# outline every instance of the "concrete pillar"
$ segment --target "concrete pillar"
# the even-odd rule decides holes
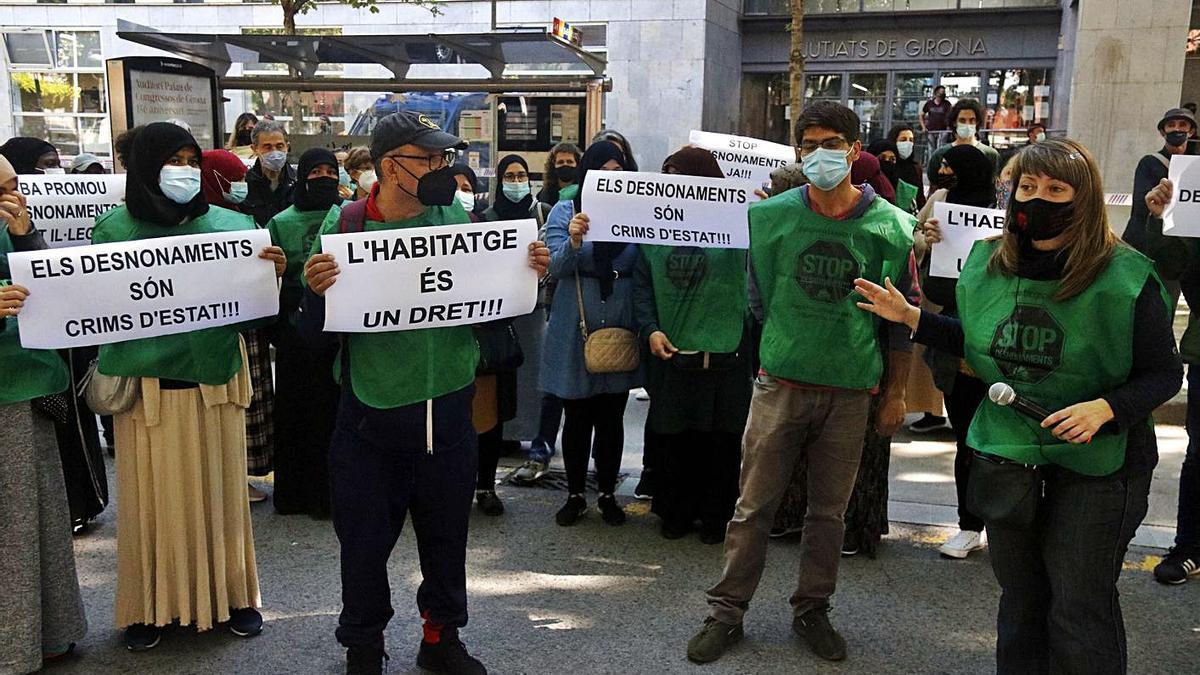
[[[1191,12],[1191,0],[1122,0],[1118,3],[1098,2],[1080,2],[1063,10],[1075,14],[1066,18],[1076,26],[1070,58],[1070,102],[1067,123],[1068,133],[1091,150],[1100,165],[1106,193],[1127,193],[1132,190],[1134,169],[1141,157],[1163,146],[1155,125],[1165,110],[1179,106],[1184,69],[1185,43]],[[1114,228],[1120,230],[1125,224],[1113,222]]]

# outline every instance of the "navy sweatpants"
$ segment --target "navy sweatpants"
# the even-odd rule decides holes
[[[469,515],[476,482],[477,460],[476,436],[471,421],[473,385],[434,400],[433,414],[434,446],[431,454],[426,449],[426,402],[390,409],[373,409],[358,400],[345,372],[337,423],[328,455],[334,527],[340,543],[343,607],[335,637],[344,646],[378,644],[393,613],[387,565],[407,515],[411,515],[423,578],[417,593],[419,613],[450,628],[467,624],[465,562]]]

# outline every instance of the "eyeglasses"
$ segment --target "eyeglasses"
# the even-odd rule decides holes
[[[524,182],[528,180],[530,175],[523,171],[522,172],[516,173],[510,172],[503,174],[503,180],[506,182]]]
[[[385,156],[383,159],[401,159],[424,160],[428,162],[428,167],[430,171],[435,171],[446,167],[454,163],[458,158],[459,154],[457,150],[453,148],[448,148],[433,155],[408,155],[398,154]]]
[[[820,141],[804,141],[800,144],[801,154],[806,155],[811,153],[818,149],[834,150],[834,151],[843,149],[848,143],[845,139],[839,136],[830,137]]]

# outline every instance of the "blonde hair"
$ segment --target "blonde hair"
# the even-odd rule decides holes
[[[1088,288],[1105,267],[1117,246],[1123,245],[1111,229],[1105,207],[1102,180],[1096,160],[1082,144],[1068,139],[1056,139],[1028,146],[1021,150],[1006,168],[1011,168],[1014,194],[1009,204],[1006,222],[1013,222],[1017,191],[1022,176],[1027,174],[1044,176],[1065,182],[1075,189],[1069,222],[1063,233],[1065,237],[1063,248],[1067,256],[1064,273],[1054,299],[1061,301],[1074,297]],[[1017,232],[1006,230],[988,265],[989,272],[1013,276],[1019,267],[1020,243]]]

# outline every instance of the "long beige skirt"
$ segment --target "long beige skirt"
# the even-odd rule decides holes
[[[914,345],[911,358],[906,397],[907,413],[927,413],[939,416],[945,416],[943,394],[934,384],[931,372],[924,359],[924,345]]]
[[[115,610],[118,629],[137,623],[165,626],[175,620],[203,631],[229,619],[230,610],[261,605],[245,473],[246,461],[245,412],[252,398],[244,351],[242,370],[227,384],[180,390],[160,390],[158,379],[142,379],[142,396],[132,410],[116,417],[118,513],[118,572]]]

